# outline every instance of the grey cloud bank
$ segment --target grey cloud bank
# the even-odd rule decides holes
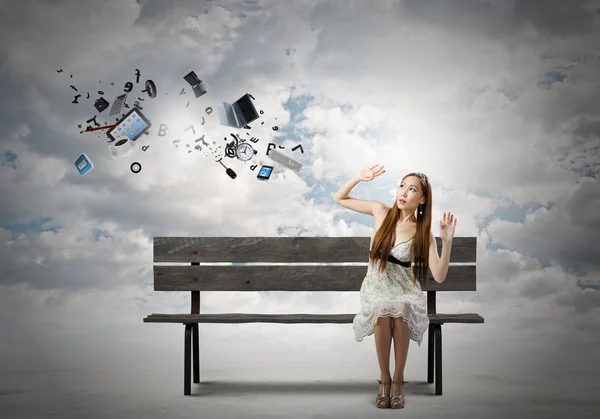
[[[350,325],[201,325],[201,385],[192,385],[192,397],[182,396],[183,327],[141,323],[152,312],[187,312],[190,295],[166,295],[152,290],[152,237],[157,236],[366,236],[372,234],[373,219],[335,206],[330,197],[356,170],[373,163],[383,163],[389,172],[374,182],[358,185],[351,196],[391,203],[401,175],[414,169],[426,173],[433,181],[434,235],[444,210],[458,216],[457,236],[478,236],[478,291],[438,296],[438,312],[477,312],[486,319],[485,325],[444,325],[444,395],[436,398],[426,380],[426,346],[410,345],[406,373],[407,415],[426,418],[440,413],[450,417],[596,417],[600,410],[595,394],[600,321],[598,141],[600,137],[599,5],[595,2],[563,1],[428,1],[242,1],[238,2],[77,1],[0,3],[0,89],[7,100],[0,102],[0,365],[0,409],[9,418],[70,417],[362,417],[381,414],[374,405],[379,374],[372,337],[356,344]],[[268,183],[254,181],[255,175],[241,161],[223,160],[239,174],[234,182],[214,160],[184,148],[194,135],[183,130],[190,125],[218,144],[231,133],[203,110],[249,92],[265,114],[251,126],[262,161],[269,141],[291,148],[302,142],[304,154],[294,154],[305,166],[299,174],[278,169]],[[96,113],[88,99],[73,105],[72,83],[82,92],[103,90],[111,101],[138,69],[157,84],[159,97],[143,101],[144,113],[154,123],[149,136],[138,140],[151,147],[139,157],[144,170],[133,175],[127,163],[110,159],[105,139],[77,128]],[[358,293],[209,293],[202,293],[202,312],[357,313]],[[182,78],[192,68],[209,86],[208,94],[196,100]],[[82,178],[72,163],[85,152],[96,166]],[[160,123],[169,125],[166,137],[157,136]]]

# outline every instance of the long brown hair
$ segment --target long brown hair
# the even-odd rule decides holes
[[[429,250],[430,244],[432,196],[431,186],[428,179],[423,173],[412,173],[406,174],[402,179],[403,182],[408,176],[416,176],[420,181],[421,185],[421,189],[426,200],[425,204],[420,204],[416,212],[417,226],[416,233],[410,248],[410,260],[412,261],[413,281],[414,285],[418,279],[422,288],[428,271]],[[394,202],[376,233],[373,239],[372,249],[370,252],[370,262],[379,261],[379,270],[384,271],[387,266],[387,258],[392,248],[395,237],[396,226],[401,214],[401,212],[397,205],[397,198]],[[420,210],[424,213],[419,214]]]

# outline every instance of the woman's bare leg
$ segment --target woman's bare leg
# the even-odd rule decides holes
[[[378,317],[377,322],[374,328],[374,337],[378,361],[380,369],[380,380],[384,382],[389,382],[391,378],[390,369],[390,360],[392,337],[392,318],[388,317]]]
[[[391,328],[393,323],[391,317],[378,317],[377,322],[374,328],[374,337],[378,361],[380,369],[380,378],[381,384],[379,385],[378,396],[385,396],[389,398],[391,390],[391,376],[389,367],[390,359],[392,336],[392,332]],[[389,407],[389,399],[384,399],[377,402],[377,407],[382,408]]]
[[[404,380],[404,370],[406,363],[410,339],[410,330],[403,318],[394,318],[393,327],[394,352],[395,358],[395,367],[393,376],[393,380],[400,382]],[[403,386],[392,386],[392,392],[397,395],[403,395]]]

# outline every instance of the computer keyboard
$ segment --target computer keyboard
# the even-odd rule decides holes
[[[276,150],[272,150],[268,153],[267,157],[276,162],[295,172],[299,172],[302,167],[302,164],[298,162],[283,154]]]
[[[128,95],[124,94],[116,98],[113,103],[109,114],[111,116],[120,113],[125,102],[126,96]]]

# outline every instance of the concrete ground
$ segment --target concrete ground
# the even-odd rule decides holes
[[[192,384],[192,396],[184,396],[182,364],[177,369],[172,360],[156,368],[143,371],[133,366],[121,366],[123,373],[110,376],[101,370],[69,369],[38,371],[15,371],[2,373],[0,384],[0,416],[4,419],[32,419],[51,417],[84,419],[89,418],[131,419],[184,418],[366,418],[401,416],[415,418],[431,418],[437,416],[452,418],[516,419],[521,418],[561,418],[574,417],[578,419],[597,418],[600,408],[593,389],[579,391],[576,397],[561,391],[558,384],[554,393],[541,393],[533,382],[503,380],[497,377],[464,375],[450,369],[444,378],[444,395],[435,397],[433,385],[426,383],[425,376],[406,376],[406,406],[404,410],[378,409],[373,405],[377,390],[376,377],[342,376],[338,373],[290,367],[267,372],[256,370],[219,370],[203,367],[201,371],[201,384]]]

